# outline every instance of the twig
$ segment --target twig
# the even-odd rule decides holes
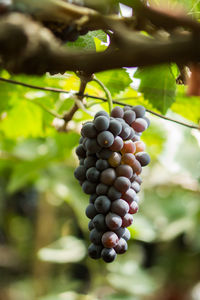
[[[60,93],[71,93],[71,92],[66,90],[49,87],[44,87],[36,86],[28,84],[23,83],[18,81],[7,79],[0,77],[0,81],[6,82],[8,83],[15,84],[30,88],[35,89],[44,90],[44,91]],[[151,110],[149,110],[147,109],[148,112],[156,116],[166,120],[169,121],[191,128],[196,129],[200,129],[198,126],[192,125],[173,119],[162,115]],[[102,97],[95,96],[86,94],[83,94],[82,97],[83,97],[100,100],[104,102],[107,102],[107,99]],[[124,106],[128,106],[132,107],[133,106],[126,103],[124,103],[115,99],[113,99],[113,103],[116,104]],[[136,99],[136,97],[128,97],[124,98],[120,98],[119,100],[129,100]],[[75,107],[73,110],[70,114],[73,116],[76,111],[74,111]],[[79,91],[78,93],[74,93],[74,95],[80,96],[81,95]]]
[[[93,81],[97,83],[101,86],[105,93],[107,98],[109,108],[109,112],[111,113],[113,106],[113,102],[111,94],[107,87],[103,84],[104,83],[97,78],[95,77],[94,76]]]

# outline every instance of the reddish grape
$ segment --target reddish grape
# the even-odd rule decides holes
[[[131,214],[127,213],[123,218],[122,216],[122,227],[129,227],[133,222],[133,218]]]
[[[122,223],[122,220],[120,216],[114,213],[111,213],[111,212],[107,214],[106,217],[105,222],[106,220],[106,224],[111,230],[115,230],[121,227]]]
[[[113,152],[110,157],[109,156],[108,163],[111,165],[109,166],[115,167],[119,166],[121,161],[121,155],[117,152]]]
[[[116,235],[117,234],[111,231],[109,231],[105,232],[102,236],[102,243],[104,247],[108,248],[112,248],[116,246],[117,246],[117,244],[119,240],[118,236]]]
[[[123,139],[121,137],[117,136],[116,136],[112,145],[109,149],[109,150],[114,151],[120,151],[123,147]]]
[[[121,254],[125,253],[128,249],[128,246],[126,240],[122,238],[121,237],[117,245],[117,246],[114,247],[114,251],[115,250],[117,254]]]
[[[131,184],[131,183],[129,179],[123,176],[119,176],[121,177],[117,177],[114,183],[114,187],[122,193],[124,193],[130,188]]]
[[[130,139],[129,141],[125,141],[122,150],[121,148],[121,152],[122,154],[129,153],[135,153],[136,149],[135,143],[133,143]]]
[[[137,181],[133,181],[131,185],[131,187],[137,194],[140,190],[140,185]]]
[[[136,196],[136,192],[131,188],[129,189],[122,195],[122,199],[123,199],[130,204],[131,203],[133,202]]]
[[[122,217],[127,213],[129,212],[129,206],[127,202],[121,199],[119,199],[115,200],[113,203],[112,201],[111,207],[111,211],[116,214]]]
[[[134,152],[138,153],[139,152],[143,152],[144,151],[146,147],[144,142],[142,141],[137,141],[134,143],[136,147],[136,151]]]
[[[128,165],[124,165],[126,164],[122,165],[121,165],[116,168],[116,172],[117,176],[123,176],[129,178],[129,179],[132,178],[133,174],[133,172],[132,168]]]
[[[140,133],[141,132],[145,131],[146,130],[148,126],[147,122],[143,119],[141,118],[137,118],[131,125],[131,126],[135,131]]]
[[[134,214],[138,212],[139,207],[136,201],[132,201],[134,202],[130,203],[129,212],[130,214]]]

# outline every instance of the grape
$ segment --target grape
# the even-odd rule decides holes
[[[84,165],[84,158],[80,158],[82,159],[79,159],[79,165],[82,166]]]
[[[129,179],[123,176],[120,176],[119,178],[118,176],[114,183],[114,187],[119,191],[122,193],[124,193],[130,188],[131,184],[131,183]]]
[[[112,133],[108,131],[102,131],[102,132],[98,134],[97,138],[98,144],[102,147],[108,148],[112,145],[114,141],[114,137]]]
[[[87,207],[85,213],[86,215],[89,219],[93,219],[97,214],[97,212],[94,206],[94,204],[90,203]]]
[[[129,126],[125,123],[123,124],[122,122],[122,130],[120,134],[118,135],[124,140],[126,140],[129,136],[131,134],[131,130]]]
[[[115,200],[113,203],[112,201],[111,207],[111,211],[116,214],[122,217],[127,213],[129,212],[129,206],[127,202],[121,199],[119,199]]]
[[[105,232],[103,231],[107,230],[107,227],[105,221],[105,216],[102,214],[97,214],[92,221],[94,227],[99,231]]]
[[[114,119],[110,121],[109,130],[115,137],[119,135],[121,133],[122,127],[121,123],[117,120]]]
[[[116,172],[117,176],[123,176],[128,178],[129,179],[133,176],[133,172],[132,168],[128,165],[124,164],[125,165],[121,165],[116,168]]]
[[[97,157],[101,159],[106,159],[107,160],[110,156],[112,153],[112,151],[108,149],[102,149],[101,152],[100,150],[98,154],[97,152]]]
[[[81,165],[77,167],[74,172],[74,175],[77,180],[84,181],[86,178],[86,168],[83,166]]]
[[[94,227],[93,221],[91,219],[89,223],[88,224],[88,228],[90,232]]]
[[[88,169],[95,166],[97,160],[96,157],[92,156],[89,156],[85,158],[84,161],[84,166]]]
[[[119,238],[119,239],[125,235],[125,232],[126,228],[120,227],[120,228],[114,231],[117,235]]]
[[[82,144],[84,140],[84,137],[82,135],[79,140],[79,144]]]
[[[96,199],[98,196],[97,194],[91,194],[89,201],[90,203],[94,203]]]
[[[135,120],[131,125],[131,126],[135,131],[140,133],[141,132],[145,131],[147,129],[148,125],[146,121],[142,118],[139,118]]]
[[[140,190],[140,185],[137,181],[133,181],[135,182],[132,182],[131,187],[137,194]]]
[[[101,251],[101,256],[104,261],[108,263],[110,263],[114,261],[117,255],[114,249],[113,248],[109,249],[111,248],[103,248],[102,253]]]
[[[146,117],[143,117],[143,118],[147,123],[147,128],[148,128],[150,124],[150,120]]]
[[[122,225],[122,220],[120,216],[114,213],[109,213],[106,215],[105,222],[106,220],[106,224],[111,230],[115,230],[121,227]]]
[[[140,105],[136,105],[138,106],[134,106],[133,110],[135,113],[137,118],[142,118],[145,114],[146,111],[144,107]]]
[[[97,116],[99,117],[95,118],[94,123],[94,125],[98,132],[99,131],[104,131],[108,129],[109,127],[109,123],[110,123],[108,118],[105,116]]]
[[[100,116],[104,116],[108,118],[109,118],[109,116],[107,112],[105,111],[100,111],[96,113],[94,119],[95,119]]]
[[[123,199],[129,203],[129,204],[133,202],[134,201],[136,196],[136,192],[131,188],[129,189],[122,195],[122,199]]]
[[[82,128],[81,131],[82,136],[84,137],[91,138],[95,138],[97,135],[97,131],[93,123],[94,122],[87,122],[89,123],[85,123]]]
[[[86,153],[84,149],[84,147],[81,143],[76,149],[76,153],[79,158],[85,158],[86,157]]]
[[[140,141],[140,135],[139,137],[136,133],[135,136],[131,139],[133,142]]]
[[[101,256],[101,252],[103,248],[101,245],[99,245],[91,244],[88,249],[88,254],[91,258],[95,259],[99,259]]]
[[[100,176],[100,172],[94,167],[92,167],[88,169],[86,173],[86,178],[91,182],[98,182]]]
[[[125,230],[123,236],[122,234],[122,238],[126,240],[127,242],[129,240],[131,236],[129,230],[126,228],[123,229]]]
[[[129,212],[130,214],[134,214],[138,212],[139,207],[136,201],[133,201],[130,205]]]
[[[92,194],[95,193],[96,189],[96,184],[94,183],[88,182],[90,181],[85,180],[82,185],[82,190],[83,188],[84,193],[88,194]]]
[[[137,141],[134,143],[136,147],[136,152],[135,150],[136,154],[138,152],[143,152],[145,149],[145,145],[143,141]]]
[[[128,137],[127,136],[127,140],[132,140],[135,136],[135,132],[133,128],[131,126],[130,128],[130,133]]]
[[[123,139],[121,137],[117,136],[117,138],[116,136],[112,145],[109,149],[113,151],[120,151],[123,147]]]
[[[140,163],[142,167],[143,167],[149,164],[150,162],[150,157],[148,153],[144,152],[140,152],[136,154],[136,158]]]
[[[134,154],[130,153],[126,153],[122,156],[121,163],[123,164],[127,164],[132,167],[133,171],[138,174],[140,174],[142,170],[142,168],[139,162],[135,157]]]
[[[94,229],[91,230],[89,237],[90,241],[96,245],[101,245],[101,241],[103,233],[98,231],[95,227]]]
[[[109,168],[105,170],[101,173],[101,174],[100,178],[101,182],[107,185],[112,185],[116,178],[116,173],[114,169],[113,168]]]
[[[108,168],[109,167],[109,163],[106,161],[108,160],[100,159],[96,161],[96,168],[100,171],[102,171]]]
[[[116,189],[115,189],[112,185],[109,189],[107,194],[110,200],[112,201],[118,199],[120,199],[122,194]]]
[[[111,112],[111,117],[118,118],[123,118],[124,114],[124,112],[122,108],[118,106],[117,106],[113,108]]]
[[[117,254],[121,254],[125,253],[128,249],[128,247],[127,243],[125,239],[121,238],[118,243],[117,246],[114,247],[114,251],[115,250]]]
[[[109,189],[108,185],[101,183],[99,183],[96,188],[96,191],[97,195],[106,195],[108,191],[108,187]]]
[[[92,154],[96,153],[96,152],[100,151],[101,148],[100,147],[98,144],[96,139],[87,139],[86,143],[85,144],[87,151],[88,151]]]
[[[134,111],[130,110],[126,110],[124,113],[123,119],[124,119],[127,124],[131,125],[131,123],[133,123],[135,121],[136,117],[136,113]]]
[[[122,216],[122,227],[126,227],[130,226],[133,222],[133,218],[131,214],[127,213],[123,218]]]
[[[135,153],[136,149],[136,147],[134,143],[134,141],[133,143],[130,139],[129,141],[125,141],[122,150],[121,148],[121,152],[122,154],[129,153]]]
[[[136,181],[141,185],[142,184],[142,180],[140,176],[136,175],[135,180]]]
[[[123,109],[124,111],[125,113],[126,111],[131,109],[131,106],[126,105],[126,107],[125,105]]]
[[[111,204],[111,202],[108,197],[102,195],[102,196],[97,197],[94,203],[95,209],[96,207],[97,212],[104,214],[105,214],[109,211]]]
[[[121,155],[117,152],[113,152],[110,157],[109,156],[108,163],[111,165],[109,166],[115,167],[119,166],[121,161]]]
[[[105,232],[102,236],[102,243],[104,247],[108,248],[112,248],[116,246],[119,240],[118,236],[116,235],[117,234],[111,231],[109,231]]]

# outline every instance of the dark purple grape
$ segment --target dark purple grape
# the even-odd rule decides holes
[[[82,135],[79,140],[79,144],[82,144],[84,140],[84,137]]]
[[[117,120],[114,119],[110,121],[109,130],[115,137],[119,135],[121,133],[122,127],[121,123]]]
[[[105,111],[100,111],[96,113],[94,119],[95,119],[100,116],[104,116],[108,118],[109,120],[110,118],[107,112]]]
[[[120,151],[123,147],[123,143],[124,145],[123,140],[121,137],[117,136],[116,136],[112,145],[109,149],[112,151]]]
[[[84,165],[84,158],[80,158],[79,161],[79,165],[82,166]]]
[[[97,197],[94,203],[95,209],[96,207],[97,212],[104,214],[105,214],[110,210],[111,202],[108,197],[107,197],[103,195],[98,197]]]
[[[109,168],[105,170],[101,173],[101,174],[100,178],[101,182],[107,185],[112,185],[116,178],[116,173],[114,169],[113,168]]]
[[[118,135],[124,140],[126,140],[129,136],[131,134],[131,130],[129,126],[125,123],[123,124],[122,122],[122,130],[120,134]]]
[[[97,131],[93,123],[94,122],[88,122],[84,124],[81,130],[82,137],[83,136],[89,138],[95,138],[97,135]]]
[[[118,243],[117,246],[114,247],[114,251],[115,250],[117,254],[121,254],[125,253],[128,249],[128,247],[127,243],[125,239],[121,238]]]
[[[88,169],[86,173],[86,178],[91,182],[97,182],[99,181],[100,173],[95,167],[92,167]]]
[[[112,212],[122,217],[129,212],[129,206],[127,202],[125,200],[121,199],[116,199],[118,200],[113,201],[111,205],[111,212]]]
[[[118,236],[116,235],[117,234],[111,231],[108,231],[106,232],[102,235],[102,243],[105,248],[112,248],[116,246],[119,240]]]
[[[133,107],[133,111],[135,112],[136,116],[136,118],[140,118],[144,117],[146,111],[145,107],[141,105],[138,105]]]
[[[102,214],[97,214],[92,221],[93,222],[93,226],[99,231],[105,232],[108,229],[105,222],[105,216]]]
[[[112,133],[108,131],[102,131],[102,132],[98,134],[97,138],[98,144],[102,147],[108,148],[112,145],[114,141],[114,137]]]
[[[109,187],[108,185],[101,183],[99,183],[96,188],[96,194],[99,195],[106,195],[108,191]]]
[[[118,215],[114,213],[111,213],[111,212],[107,214],[106,217],[105,222],[106,220],[106,225],[107,225],[109,229],[114,230],[115,230],[121,227],[122,225],[122,218]]]
[[[96,199],[98,196],[97,194],[92,194],[90,197],[89,201],[90,203],[94,203]]]
[[[89,156],[85,158],[84,161],[84,166],[88,169],[95,166],[97,159],[95,156]]]
[[[150,125],[150,121],[147,117],[143,117],[143,118],[147,123],[148,127],[147,125],[147,129]]]
[[[94,125],[97,131],[106,131],[109,127],[109,123],[110,125],[109,119],[105,116],[97,116],[99,117],[95,118],[94,123]]]
[[[89,153],[94,154],[98,152],[98,150],[99,152],[101,148],[98,144],[96,139],[87,139],[86,143],[85,144],[87,151],[89,151]]]
[[[75,169],[74,174],[75,178],[80,181],[84,181],[86,178],[86,168],[83,166],[81,165],[79,166]]]
[[[121,192],[120,192],[112,186],[111,186],[108,191],[107,195],[111,201],[118,199],[120,199],[122,194]]]
[[[87,180],[83,182],[82,187],[84,193],[89,194],[94,194],[96,190],[96,184],[88,181]]]
[[[119,176],[121,177],[117,177],[114,183],[114,187],[119,191],[122,193],[124,193],[130,188],[131,184],[130,180],[127,178],[123,176]]]
[[[130,231],[126,228],[123,229],[125,230],[123,236],[122,234],[122,238],[126,240],[127,241],[130,239],[131,235],[130,236]]]
[[[90,220],[88,224],[88,228],[90,232],[93,228],[94,230],[94,225],[92,220]]]
[[[96,162],[96,168],[100,171],[102,171],[108,168],[109,166],[109,164],[107,160],[102,159],[98,159]]]
[[[103,233],[98,231],[95,227],[94,229],[92,229],[90,233],[89,238],[92,243],[96,245],[101,245],[101,241]]]
[[[124,114],[124,112],[122,108],[118,106],[117,106],[113,108],[111,112],[111,117],[118,118],[123,118]]]
[[[76,149],[76,153],[79,158],[85,158],[86,156],[86,150],[85,152],[84,147],[81,143]]]
[[[131,123],[133,123],[135,121],[136,117],[136,113],[132,110],[126,110],[124,113],[123,119],[124,119],[127,124],[131,125]]]
[[[123,237],[125,234],[125,232],[126,228],[121,227],[119,228],[118,229],[114,231],[116,233],[119,238],[119,239]]]
[[[128,178],[129,179],[133,176],[133,172],[132,168],[128,165],[124,164],[125,165],[121,165],[116,168],[116,172],[117,176],[123,176]]]
[[[88,249],[88,255],[93,259],[97,259],[101,258],[101,254],[103,247],[100,245],[91,244]]]
[[[133,128],[131,126],[130,129],[130,133],[127,139],[128,140],[132,140],[135,136],[135,132]]]
[[[104,261],[108,263],[110,263],[114,261],[117,255],[114,249],[113,248],[109,249],[111,248],[103,248],[102,253],[101,251],[101,256]]]
[[[110,156],[112,153],[112,151],[108,149],[103,149],[97,153],[97,157],[100,159],[103,159],[108,160]]]
[[[137,160],[139,161],[142,167],[143,167],[149,164],[151,159],[150,158],[149,154],[145,152],[140,152],[135,155]]]
[[[90,203],[87,207],[85,211],[86,216],[90,219],[93,219],[97,214],[97,212],[94,206],[94,204]]]

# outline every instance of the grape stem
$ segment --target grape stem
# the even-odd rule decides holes
[[[33,89],[42,90],[48,92],[63,93],[68,94],[72,94],[71,91],[67,91],[67,90],[50,87],[43,87],[29,84],[14,80],[8,79],[1,77],[0,76],[0,81],[8,83],[22,86]],[[189,128],[194,129],[200,130],[200,128],[198,125],[194,125],[182,122],[165,116],[148,109],[146,109],[147,112],[161,118],[178,124]],[[76,93],[74,93],[74,95],[83,97],[100,100],[100,101],[107,102],[107,99],[100,97],[87,94],[82,94],[82,96],[81,96],[80,91]],[[117,99],[117,100],[113,99],[112,103],[117,104],[123,106],[128,106],[132,107],[133,106],[128,104],[120,101],[119,100],[127,100],[136,99],[136,97],[127,97],[125,98],[121,98]],[[65,116],[65,118],[70,115],[71,119],[78,108],[75,111],[75,106],[71,112],[71,113],[68,112]],[[64,116],[59,116],[60,119],[64,119]]]
[[[108,88],[104,85],[102,81],[101,81],[95,76],[94,75],[93,81],[97,83],[104,91],[108,102],[109,112],[110,113],[111,113],[113,106],[113,102],[111,94]]]

